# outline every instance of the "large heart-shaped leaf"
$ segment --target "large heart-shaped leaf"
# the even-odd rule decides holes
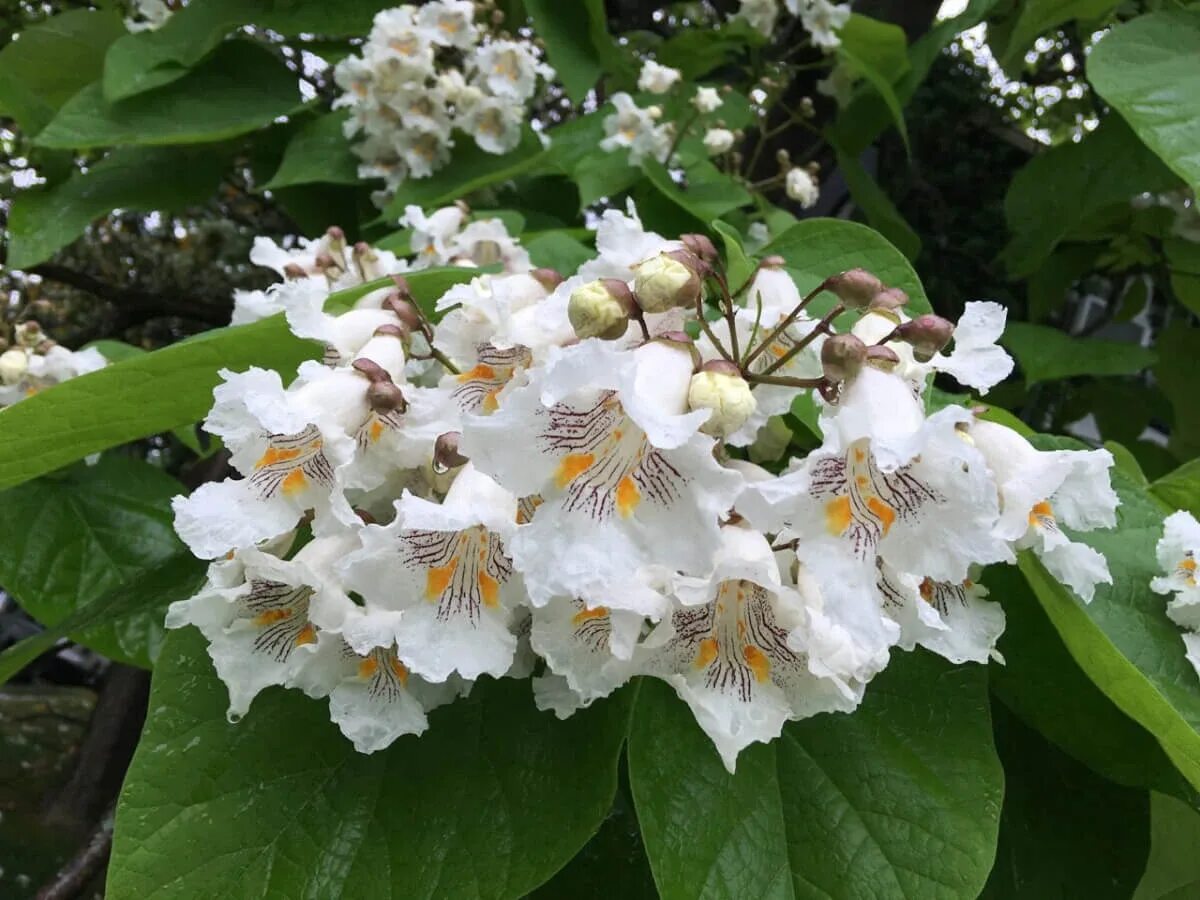
[[[376,755],[360,755],[329,721],[326,705],[295,691],[272,689],[257,699],[247,716],[236,726],[226,721],[227,691],[213,673],[200,636],[192,631],[170,634],[155,672],[147,724],[120,797],[108,884],[109,896],[183,900],[319,897],[323,900],[447,898],[502,900],[520,897],[551,877],[594,833],[611,808],[632,697],[627,691],[564,722],[535,709],[527,681],[508,680],[477,682],[471,696],[431,713],[428,733],[405,737]]]
[[[1024,322],[1013,322],[1007,326],[1001,341],[1015,356],[1028,383],[1032,383],[1081,376],[1133,375],[1154,364],[1156,357],[1152,351],[1135,344],[1092,338],[1073,337],[1056,328]]]
[[[986,879],[995,851],[1003,779],[992,741],[984,667],[952,666],[921,650],[912,654],[897,653],[888,669],[869,686],[863,705],[853,715],[823,715],[785,727],[782,737],[768,745],[753,745],[739,756],[736,776],[728,773],[685,705],[661,682],[642,684],[630,737],[630,777],[642,833],[662,898],[852,898],[875,897],[976,898]]]

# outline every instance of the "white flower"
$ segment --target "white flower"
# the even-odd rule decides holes
[[[397,86],[417,82],[432,73],[434,64],[434,49],[427,31],[419,25],[413,14],[415,7],[408,5],[380,11],[374,17],[372,30],[364,47],[363,56],[369,63],[387,72]]]
[[[645,60],[639,74],[637,85],[639,90],[656,94],[665,94],[681,79],[682,74],[679,70],[662,65],[652,60]]]
[[[417,21],[432,43],[467,51],[478,42],[478,31],[473,22],[475,10],[470,0],[433,0],[420,6],[417,13]]]
[[[132,33],[156,30],[164,25],[172,15],[173,11],[164,0],[134,0],[133,7],[134,15],[125,19],[125,25],[128,31]]]
[[[546,294],[545,287],[530,274],[516,273],[511,275],[484,275],[468,283],[454,286],[439,299],[436,306],[437,311],[444,314],[435,328],[435,343],[455,361],[465,363],[476,357],[479,346],[490,346],[500,350],[523,346],[538,356],[550,344],[564,343],[571,336],[568,324],[545,342],[537,326],[544,317],[540,314]]]
[[[411,133],[429,134],[436,135],[439,140],[450,143],[451,121],[446,98],[438,88],[428,88],[423,85],[411,85],[389,95],[385,101],[387,106],[397,114],[404,129]]]
[[[901,633],[898,646],[908,651],[919,645],[957,664],[970,661],[980,663],[1000,658],[995,646],[1005,627],[1005,615],[999,603],[986,600],[988,590],[970,578],[952,582],[918,578],[909,574],[897,572],[885,564],[880,564],[877,584],[884,601],[883,612],[899,624]]]
[[[704,133],[703,142],[706,152],[710,155],[718,155],[729,151],[733,146],[735,139],[734,133],[724,128],[711,128]]]
[[[800,16],[803,26],[810,34],[814,45],[829,51],[837,48],[842,43],[837,33],[844,26],[852,13],[849,4],[834,4],[824,0],[785,0],[790,12]]]
[[[726,512],[740,488],[741,476],[720,466],[712,457],[712,440],[698,432],[708,412],[686,413],[686,396],[693,363],[687,351],[657,341],[629,352],[592,338],[567,349],[551,349],[545,366],[529,371],[529,382],[502,399],[499,410],[487,417],[465,416],[461,449],[474,463],[519,497],[538,495],[542,501],[529,525],[520,528],[509,545],[514,561],[523,574],[534,606],[558,596],[579,597],[588,603],[655,614],[662,605],[637,582],[637,570],[652,563],[683,570],[704,571],[718,542],[718,518]]]
[[[534,94],[538,77],[548,78],[553,77],[553,69],[538,60],[529,44],[510,40],[494,40],[478,47],[468,61],[468,70],[472,72],[476,80],[490,93],[498,97],[507,97],[519,101],[525,101]]]
[[[819,201],[820,189],[815,179],[807,169],[800,167],[792,167],[785,176],[785,188],[788,197],[797,202],[805,209],[812,208]]]
[[[450,240],[461,228],[465,219],[465,215],[462,208],[456,205],[441,208],[426,216],[418,205],[408,205],[398,224],[412,229],[411,244],[412,250],[419,258],[431,260],[428,264],[443,264],[451,259]]]
[[[486,152],[499,155],[511,151],[520,143],[522,126],[525,116],[525,108],[501,97],[490,97],[481,99],[472,105],[467,113],[458,119],[458,125],[475,139],[476,144]]]
[[[1104,556],[1087,545],[1071,541],[1060,529],[1060,523],[1080,531],[1114,527],[1118,499],[1110,484],[1108,473],[1113,461],[1108,450],[1078,451],[1039,451],[1011,428],[978,419],[970,425],[970,438],[984,455],[998,485],[1002,510],[995,529],[998,535],[1022,548],[1031,546],[1053,576],[1073,589],[1086,602],[1091,602],[1096,584],[1113,582]]]
[[[404,131],[400,133],[397,149],[406,166],[411,177],[419,179],[431,176],[433,172],[447,163],[450,158],[450,150],[454,145],[452,141],[435,132]]]
[[[779,11],[778,0],[740,0],[740,4],[736,17],[743,19],[753,28],[765,37],[770,37],[774,30]]]
[[[702,114],[707,114],[713,112],[723,104],[719,91],[715,88],[707,86],[699,86],[691,101],[694,108]]]
[[[28,370],[28,352],[22,348],[14,348],[5,351],[0,357],[0,383],[7,386],[15,385],[21,380]]]
[[[617,111],[604,119],[605,137],[600,143],[601,148],[610,152],[617,148],[628,148],[630,163],[636,165],[647,156],[663,162],[670,149],[671,137],[666,127],[655,124],[662,112],[655,107],[639,108],[630,95],[624,92],[618,92],[610,99]]]
[[[955,328],[953,350],[948,354],[938,353],[931,361],[932,368],[951,375],[961,384],[977,389],[982,394],[1012,373],[1014,363],[1010,355],[996,343],[1005,328],[1007,311],[1001,304],[990,302],[968,302]]]
[[[701,429],[705,433],[720,437],[735,433],[744,426],[756,409],[756,401],[748,383],[739,375],[727,373],[719,370],[708,370],[693,375],[688,389],[688,405],[691,410],[707,410],[711,414]]]
[[[752,742],[768,742],[780,734],[784,723],[826,711],[854,709],[861,697],[861,686],[816,674],[808,652],[799,648],[800,634],[808,628],[806,604],[797,591],[782,584],[772,549],[761,533],[730,525],[721,530],[720,543],[708,576],[679,578],[674,592],[680,606],[660,624],[642,651],[644,670],[669,682],[692,710],[699,725],[713,741],[727,769],[733,773],[738,753]]]
[[[1200,527],[1193,515],[1185,511],[1177,511],[1165,519],[1163,536],[1157,543],[1156,554],[1159,565],[1166,574],[1152,579],[1151,587],[1157,594],[1175,594],[1167,607],[1168,616],[1185,630],[1183,638],[1189,663],[1200,673],[1200,629],[1200,587],[1197,580],[1197,558],[1200,554]]]
[[[494,218],[473,220],[451,239],[450,248],[454,261],[468,260],[475,266],[485,266],[501,263],[505,272],[514,273],[527,272],[531,267],[528,252],[520,246],[519,240],[510,235],[502,221]]]

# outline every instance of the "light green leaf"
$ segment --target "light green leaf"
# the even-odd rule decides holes
[[[113,103],[104,98],[99,82],[89,85],[69,100],[35,140],[41,146],[66,149],[84,149],[122,144],[151,145],[214,142],[253,131],[296,109],[300,100],[296,77],[271,52],[257,44],[239,40],[226,43],[206,61],[180,80],[148,93]]]
[[[1200,190],[1200,9],[1169,9],[1138,17],[1111,30],[1087,58],[1087,74],[1096,91],[1127,119],[1139,137],[1169,166],[1195,190]]]
[[[1019,66],[1023,59],[1025,52],[1031,48],[1038,37],[1052,31],[1065,23],[1078,19],[1095,20],[1105,16],[1120,4],[1120,0],[1025,0],[1019,7],[1018,13],[999,59],[1001,66],[1010,71]]]
[[[1087,898],[1091,900],[1128,900],[1143,871],[1149,849],[1150,804],[1148,792],[1107,782],[1055,748],[1002,708],[995,708],[996,744],[1005,770],[1005,792],[996,862],[980,900],[1014,900],[1018,898]]]
[[[887,195],[857,158],[839,151],[837,158],[839,171],[845,180],[854,201],[861,209],[870,225],[881,233],[910,260],[915,260],[921,249],[921,240]]]
[[[120,16],[115,10],[95,10],[78,9],[56,15],[21,31],[18,39],[7,44],[0,52],[0,116],[14,118],[29,137],[38,133],[61,106],[83,87],[99,77],[107,48],[126,31]]]
[[[1195,787],[1200,787],[1200,684],[1185,654],[1179,628],[1165,614],[1166,599],[1150,590],[1149,583],[1159,573],[1154,547],[1162,534],[1164,511],[1157,501],[1118,471],[1111,476],[1120,499],[1115,529],[1072,536],[1106,555],[1114,584],[1098,586],[1093,602],[1085,605],[1052,577],[1031,550],[1020,553],[1020,568],[1075,661],[1119,708],[1153,734],[1184,777]],[[1073,442],[1043,438],[1038,444],[1046,448],[1070,447]]]
[[[1183,464],[1173,471],[1156,480],[1151,487],[1151,492],[1172,510],[1185,509],[1200,518],[1200,459],[1193,459]]]
[[[902,253],[877,232],[866,226],[840,219],[810,218],[801,221],[778,236],[759,252],[762,256],[780,254],[787,262],[787,268],[803,294],[813,289],[827,277],[852,268],[861,267],[871,271],[887,285],[901,288],[909,295],[910,301],[906,309],[911,316],[931,311],[929,301],[915,271]]]
[[[870,683],[862,706],[852,714],[826,714],[786,726],[781,737],[768,745],[754,744],[739,756],[736,775],[729,775],[688,709],[664,684],[647,680],[641,687],[630,736],[630,780],[647,852],[663,900],[710,898],[820,898],[909,897],[974,900],[985,882],[995,848],[1004,779],[992,743],[985,670],[977,666],[954,666],[923,652],[895,654],[887,670]]]
[[[310,183],[357,184],[360,180],[357,173],[359,160],[353,153],[342,129],[347,117],[345,112],[336,112],[309,120],[292,137],[288,143],[278,169],[263,189],[272,189]]]
[[[1144,874],[1131,900],[1191,900],[1200,894],[1200,857],[1195,850],[1200,844],[1200,818],[1195,809],[1169,796],[1153,793],[1151,797],[1151,840],[1149,857]]]
[[[76,173],[67,181],[42,190],[21,191],[14,199],[9,220],[9,246],[8,265],[17,268],[28,267],[44,261],[82,234],[92,221],[116,209],[174,211],[203,202],[213,193],[231,154],[209,147],[202,149],[183,147],[159,148],[130,147],[118,149],[84,173]],[[171,177],[147,177],[147,173],[171,173]]]
[[[407,205],[416,205],[428,210],[465,197],[472,192],[517,177],[546,159],[546,151],[533,131],[527,128],[523,133],[520,144],[508,154],[497,155],[484,152],[472,140],[460,139],[449,163],[429,178],[407,180],[401,185],[380,216],[381,221],[393,223],[403,214]]]
[[[469,697],[432,712],[426,734],[401,738],[387,750],[359,755],[330,721],[326,703],[274,687],[256,699],[248,715],[236,726],[226,721],[227,693],[212,671],[202,637],[190,630],[170,635],[155,671],[147,724],[120,796],[107,890],[109,896],[180,900],[295,898],[464,898],[498,900],[521,897],[551,877],[595,832],[612,805],[632,697],[626,692],[563,721],[536,710],[527,681],[482,679]]]
[[[728,212],[752,202],[752,197],[742,186],[706,160],[695,163],[686,170],[684,184],[676,184],[666,166],[652,159],[643,160],[642,168],[650,182],[664,198],[696,219],[704,226]]]
[[[1100,213],[1111,206],[1129,210],[1129,201],[1139,193],[1165,191],[1177,185],[1179,179],[1141,142],[1121,117],[1112,113],[1078,143],[1066,142],[1041,153],[1019,170],[1010,184],[1005,199],[1005,215],[1012,237],[1001,255],[1013,277],[1025,276],[1038,269],[1059,243],[1091,225]]]
[[[1096,376],[1133,375],[1154,364],[1156,357],[1152,351],[1135,344],[1091,338],[1072,337],[1055,328],[1023,322],[1010,322],[1000,342],[1014,354],[1029,384],[1086,375]]]
[[[180,483],[149,464],[129,458],[107,456],[93,466],[79,465],[59,477],[43,478],[0,492],[0,507],[6,512],[0,519],[0,583],[34,618],[51,627],[116,590],[131,590],[147,573],[192,556],[174,533],[170,498],[182,491]],[[139,610],[119,623],[103,622],[77,637],[80,641],[111,657],[147,667],[155,656],[162,637],[162,606]]]
[[[755,261],[749,258],[743,247],[741,237],[733,227],[719,220],[711,222],[711,229],[721,236],[724,247],[726,277],[731,291],[736,291],[753,275],[756,269]]]
[[[363,36],[369,31],[374,13],[389,6],[389,0],[340,0],[336,3],[284,2],[277,0],[193,0],[173,14],[161,28],[127,35],[115,43],[109,52],[104,65],[104,96],[113,102],[164,85],[182,77],[220,44],[224,37],[242,26],[252,24],[288,36],[304,33],[336,37]]]
[[[128,359],[92,373],[59,384],[0,411],[0,485],[1,489],[32,479],[90,454],[202,420],[212,405],[212,390],[219,382],[219,369],[241,370],[253,365],[278,370],[290,376],[301,361],[320,355],[316,344],[293,337],[281,314],[255,323],[213,330],[154,352]],[[415,272],[405,275],[416,300],[428,309],[453,284],[469,280],[485,269],[448,268]],[[391,283],[389,279],[381,279],[331,295],[326,308],[333,311],[349,308],[360,296]]]
[[[545,231],[523,240],[523,245],[530,255],[531,261],[535,266],[552,268],[567,277],[574,273],[577,268],[595,255],[594,250],[564,231]]]

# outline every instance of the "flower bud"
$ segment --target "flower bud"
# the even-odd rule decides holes
[[[15,331],[15,335],[18,345],[29,348],[34,348],[38,344],[47,339],[39,323],[33,320],[29,320],[16,326]]]
[[[739,430],[756,410],[756,400],[749,385],[741,375],[736,366],[724,360],[714,360],[705,364],[699,372],[692,376],[688,391],[688,405],[691,410],[710,410],[709,418],[701,427],[702,432],[722,439]]]
[[[909,297],[904,291],[896,287],[892,287],[882,291],[873,298],[869,308],[873,310],[882,310],[893,311],[901,308],[909,302]]]
[[[383,306],[393,311],[403,326],[411,332],[420,331],[422,322],[420,314],[412,302],[406,298],[403,292],[398,289],[388,293],[383,302]]]
[[[769,255],[761,260],[758,268],[775,269],[785,268],[786,264],[785,258],[779,255]]]
[[[395,385],[387,371],[372,360],[364,357],[355,359],[352,364],[353,368],[368,378],[369,383],[366,394],[369,405],[377,412],[406,411],[407,403],[399,387]]]
[[[11,385],[18,383],[24,375],[28,367],[28,361],[25,351],[20,349],[10,349],[0,355],[0,384]]]
[[[559,272],[551,268],[543,267],[532,269],[529,273],[543,288],[548,293],[553,292],[565,279]]]
[[[944,318],[931,314],[924,314],[898,326],[896,330],[896,337],[911,345],[914,358],[919,362],[927,362],[949,343],[954,331],[954,325]]]
[[[582,285],[571,293],[568,304],[568,319],[579,338],[599,337],[604,340],[617,340],[625,334],[634,304],[628,285],[618,279],[600,279]]]
[[[354,245],[352,256],[362,280],[369,281],[382,277],[385,273],[380,266],[380,258],[378,252],[369,244],[365,242],[359,242]]]
[[[378,326],[373,333],[372,337],[385,336],[392,336],[406,343],[411,338],[411,330],[401,322],[400,324],[386,324]]]
[[[880,280],[870,272],[860,268],[855,268],[830,277],[825,281],[825,288],[836,295],[845,307],[852,309],[862,309],[870,305],[877,295],[884,290],[884,286]]]
[[[706,266],[699,257],[687,250],[680,250],[663,253],[637,264],[634,286],[636,301],[643,311],[651,313],[663,313],[675,307],[690,307],[696,302],[701,290],[701,272],[706,271]]]
[[[718,258],[717,250],[710,239],[705,235],[697,233],[682,234],[679,239],[686,249],[699,259],[710,264]]]
[[[309,275],[304,268],[297,263],[289,262],[284,267],[283,272],[285,280],[296,280],[305,278]]]
[[[840,334],[829,338],[822,344],[821,357],[825,377],[833,381],[845,381],[853,378],[861,368],[867,358],[867,347],[859,338],[851,334]]]
[[[890,372],[895,370],[901,360],[894,350],[882,345],[875,345],[867,348],[865,363],[881,371]]]
[[[452,469],[465,465],[469,460],[459,452],[459,444],[461,437],[461,432],[447,432],[438,436],[435,442],[433,460],[434,470],[440,474]]]

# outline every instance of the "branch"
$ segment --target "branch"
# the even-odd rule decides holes
[[[77,854],[66,862],[55,875],[52,881],[45,885],[38,891],[35,900],[72,900],[81,896],[84,890],[109,859],[112,846],[114,809],[110,807]]]
[[[103,281],[89,274],[54,263],[42,263],[24,271],[90,294],[114,305],[117,309],[118,331],[154,318],[167,317],[187,318],[218,326],[229,324],[230,304],[223,301],[218,302],[187,296],[167,297]]]

